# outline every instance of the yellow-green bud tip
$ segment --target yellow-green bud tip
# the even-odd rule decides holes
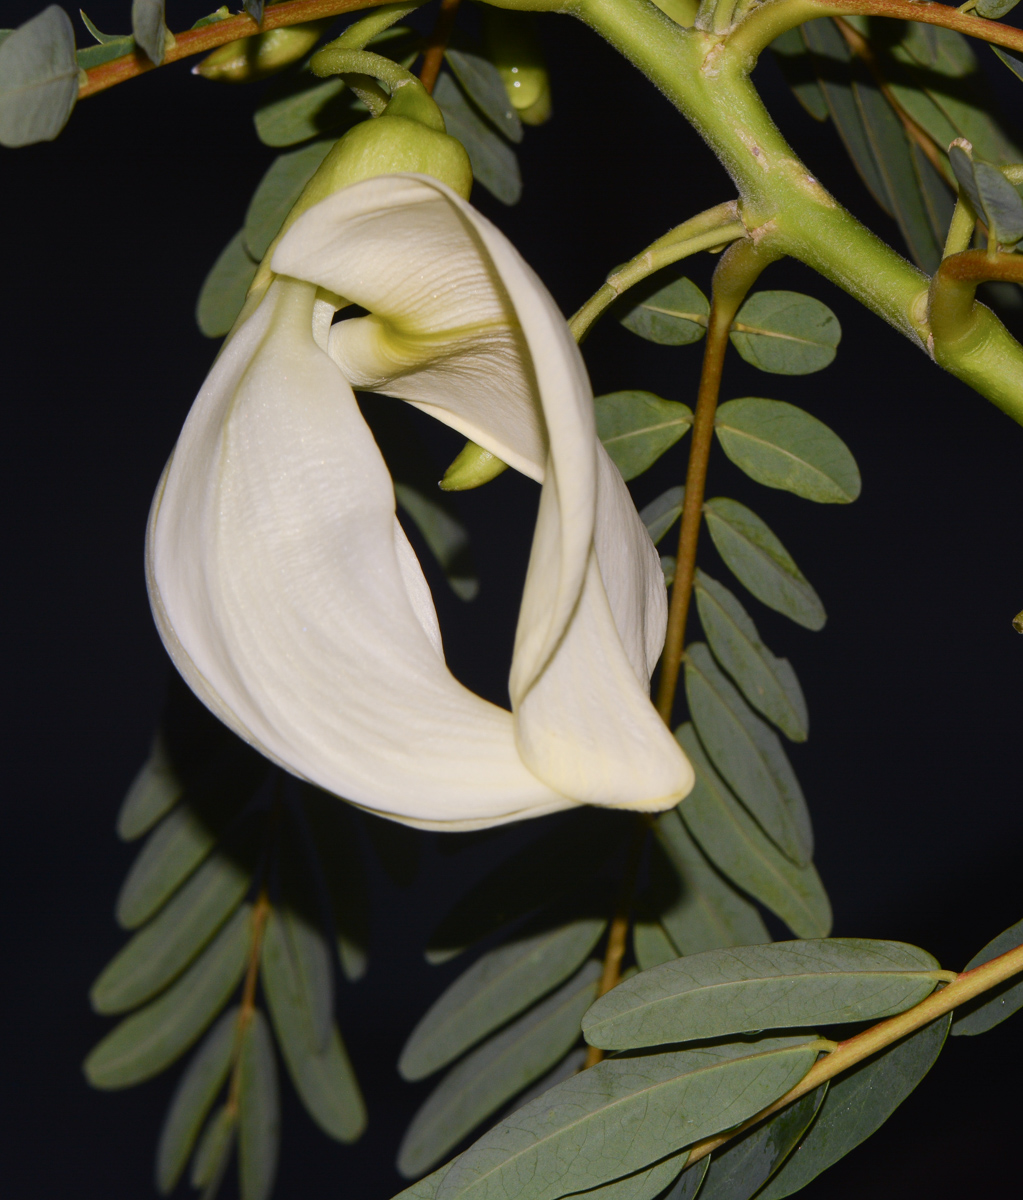
[[[440,488],[445,491],[455,491],[470,490],[488,483],[507,469],[507,464],[485,449],[473,442],[469,441],[448,468],[439,484]]]

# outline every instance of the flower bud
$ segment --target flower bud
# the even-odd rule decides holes
[[[331,17],[322,20],[275,29],[231,42],[219,47],[194,67],[192,72],[208,79],[230,83],[244,83],[259,80],[282,70],[301,59],[311,51],[323,33],[337,18]]]
[[[551,116],[551,97],[548,71],[527,14],[521,16],[508,12],[487,8],[484,12],[484,43],[488,56],[497,68],[511,102],[523,122],[532,125],[543,124]]]
[[[481,486],[489,482],[507,469],[508,464],[475,442],[469,440],[447,469],[439,484],[442,491],[455,491],[470,490]]]

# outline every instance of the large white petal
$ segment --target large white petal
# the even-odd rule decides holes
[[[659,563],[622,480],[595,437],[591,391],[582,358],[553,299],[501,232],[441,184],[422,176],[387,176],[356,184],[321,203],[297,221],[274,253],[274,270],[313,281],[369,309],[371,316],[342,321],[331,329],[329,350],[355,386],[373,387],[416,403],[545,484],[517,632],[510,686],[519,748],[528,766],[555,790],[590,803],[651,809],[669,807],[693,786],[690,765],[648,701],[649,676],[663,641],[666,607]]]
[[[515,746],[512,716],[460,686],[444,665],[432,599],[418,564],[396,520],[391,479],[345,378],[313,339],[314,286],[280,279],[224,349],[195,402],[154,502],[147,545],[149,587],[157,622],[171,655],[191,686],[226,723],[275,762],[361,806],[423,827],[474,828],[568,807],[571,802],[539,781],[522,763]]]

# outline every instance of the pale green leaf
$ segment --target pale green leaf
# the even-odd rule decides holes
[[[157,1074],[182,1054],[200,1036],[224,1005],[244,974],[251,941],[251,906],[245,904],[189,969],[155,1001],[120,1022],[91,1052],[84,1063],[85,1074],[92,1086],[109,1089],[131,1086]]]
[[[397,502],[413,521],[444,572],[450,586],[460,599],[470,601],[478,594],[479,582],[469,550],[469,535],[465,526],[446,503],[442,493],[430,495],[408,484],[395,480],[394,489]]]
[[[585,1047],[578,1047],[567,1054],[564,1059],[548,1073],[518,1096],[505,1115],[518,1110],[558,1084],[574,1075],[584,1067],[588,1052]]]
[[[633,948],[636,960],[642,972],[677,958],[678,953],[662,925],[658,922],[637,919],[633,923],[632,928]]]
[[[416,1026],[401,1053],[397,1069],[408,1081],[423,1078],[453,1060],[475,1043],[511,1019],[572,974],[586,958],[607,925],[603,917],[571,917],[565,920],[561,910],[556,914],[541,918],[518,932],[507,943],[485,953],[444,991]]]
[[[673,584],[677,568],[677,560],[675,556],[667,555],[660,555],[660,562],[666,586],[669,587]]]
[[[256,1008],[242,1037],[239,1055],[238,1129],[239,1151],[239,1200],[269,1200],[276,1175],[280,1134],[280,1104],[276,1063],[270,1030],[264,1015]]]
[[[993,46],[991,48],[995,54],[1009,69],[1017,78],[1023,79],[1023,59],[999,47]]]
[[[161,910],[127,943],[102,972],[91,989],[90,1000],[95,1011],[105,1014],[122,1013],[147,1001],[180,974],[219,930],[243,900],[251,881],[253,850],[250,837],[247,844],[235,842],[208,858]]]
[[[707,1173],[710,1163],[710,1157],[705,1157],[692,1166],[685,1169],[681,1174],[672,1189],[665,1195],[664,1200],[694,1200],[700,1190]]]
[[[595,998],[602,965],[590,960],[571,980],[457,1063],[418,1110],[403,1138],[396,1163],[401,1174],[410,1178],[430,1169],[483,1120],[562,1059],[578,1038],[581,1018]]]
[[[694,591],[701,623],[715,656],[754,707],[776,725],[793,741],[804,742],[808,735],[808,713],[802,690],[788,660],[776,658],[763,643],[752,620],[737,598],[726,588],[698,569],[694,580]]]
[[[779,1200],[798,1191],[876,1131],[913,1090],[930,1069],[940,1052],[949,1027],[950,1013],[832,1080],[816,1119],[800,1144],[758,1196],[758,1200]]]
[[[257,135],[263,144],[275,147],[289,146],[331,133],[337,132],[368,114],[356,110],[358,100],[339,77],[322,80],[305,73],[287,75],[272,85],[257,106],[253,118]]]
[[[639,515],[655,545],[664,537],[681,516],[684,498],[684,487],[676,486],[667,490],[643,508]]]
[[[792,492],[804,498],[823,503],[849,503],[860,495],[861,479],[855,460],[843,441],[822,422],[800,408],[784,402],[751,397],[726,402],[719,407],[715,420],[716,433],[727,456],[753,479],[767,486]]]
[[[167,1113],[159,1139],[156,1162],[156,1182],[158,1191],[165,1196],[172,1191],[184,1170],[203,1123],[217,1095],[227,1080],[231,1065],[239,1008],[232,1008],[223,1015],[204,1040],[181,1077]]]
[[[598,436],[625,480],[633,479],[645,471],[690,429],[693,417],[692,411],[684,404],[663,399],[650,392],[630,390],[601,395],[594,400]]]
[[[498,70],[489,60],[478,54],[465,49],[448,46],[445,55],[446,60],[464,91],[484,116],[490,120],[497,130],[512,142],[521,142],[523,135],[522,123],[509,98]]]
[[[732,327],[731,340],[740,355],[753,366],[768,372],[792,375],[808,374],[823,369],[834,359],[841,332],[837,318],[827,306],[811,297],[789,291],[763,291],[752,294],[740,308]]]
[[[784,32],[771,43],[770,48],[775,56],[786,82],[800,103],[815,120],[822,122],[827,120],[829,113],[827,102],[816,79],[806,45],[797,27]]]
[[[930,994],[937,984],[938,963],[927,951],[899,942],[844,938],[803,940],[714,950],[673,960],[622,983],[595,1002],[582,1021],[583,1035],[591,1045],[617,1050],[736,1035],[767,1028],[778,1029],[876,1020],[907,1010]]]
[[[675,732],[693,766],[696,780],[692,793],[677,807],[686,827],[715,866],[733,882],[774,912],[801,938],[826,937],[831,928],[831,906],[814,865],[796,866],[779,851],[715,772],[698,741],[691,725],[687,723]]]
[[[98,37],[100,44],[80,49],[76,52],[77,66],[83,70],[89,70],[120,57],[133,53],[137,47],[134,37],[130,34],[117,36],[101,35],[82,13],[83,18],[93,34]]]
[[[702,291],[687,278],[676,278],[665,284],[661,282],[664,276],[659,274],[630,290],[619,311],[621,324],[645,339],[659,344],[680,345],[695,343],[704,336],[711,306]]]
[[[174,805],[182,796],[184,788],[169,758],[164,738],[158,734],[148,759],[130,785],[117,817],[117,834],[125,841],[132,841],[150,830]]]
[[[196,320],[201,333],[210,338],[222,337],[229,332],[242,308],[250,285],[255,276],[258,264],[246,250],[244,232],[240,231],[228,242],[203,282],[196,308]]]
[[[693,643],[685,651],[685,681],[687,698],[695,727],[714,765],[768,836],[796,865],[805,866],[812,857],[813,841],[811,824],[802,790],[776,734],[752,711],[714,662],[705,644]]]
[[[250,201],[246,214],[243,229],[246,250],[251,258],[257,261],[262,259],[305,186],[335,143],[330,139],[323,139],[278,155],[263,176]]]
[[[0,42],[0,144],[13,148],[54,139],[65,125],[76,102],[79,87],[74,35],[70,20],[64,10],[55,5],[51,5],[10,33]]]
[[[700,1193],[701,1200],[749,1200],[781,1165],[792,1151],[816,1114],[825,1097],[827,1083],[797,1100],[713,1154],[707,1175]]]
[[[191,1166],[190,1181],[194,1188],[204,1188],[203,1200],[211,1200],[216,1194],[227,1168],[237,1133],[237,1116],[227,1104],[220,1107],[209,1120],[196,1149]]]
[[[522,183],[518,161],[514,151],[477,113],[450,75],[442,73],[435,86],[433,97],[443,114],[448,133],[462,143],[469,157],[474,178],[502,203],[513,206],[521,197]]]
[[[949,152],[949,159],[958,181],[978,216],[984,221],[995,241],[1007,245],[1014,245],[1023,238],[1023,201],[1016,189],[995,165],[969,155],[960,145],[951,145]]]
[[[1023,1007],[1023,977],[1016,975],[974,999],[955,1011],[951,1032],[955,1035],[973,1035],[985,1032],[999,1024]],[[1011,927],[987,944],[967,965],[965,970],[971,970],[1023,944],[1023,920]]]
[[[762,520],[748,508],[736,501],[720,497],[706,501],[704,513],[712,539],[722,559],[748,590],[765,604],[812,631],[821,629],[827,619],[821,600],[780,541]]]
[[[322,931],[320,906],[307,855],[294,826],[289,821],[279,840],[279,862],[281,886],[280,905],[275,910],[275,926],[279,929],[283,950],[283,966],[288,974],[290,1001],[300,1014],[310,1053],[321,1053],[326,1050],[331,1034],[334,1006],[332,956],[330,946]]]
[[[165,50],[165,0],[132,0],[132,30],[136,43],[152,62],[158,65],[163,61]]]
[[[437,1200],[552,1200],[629,1175],[697,1140],[739,1123],[784,1093],[804,1075],[816,1058],[818,1042],[811,1038],[791,1037],[715,1045],[689,1050],[608,1059],[566,1081],[503,1120],[454,1162],[436,1190]]]
[[[626,815],[593,808],[584,808],[568,813],[536,839],[498,865],[454,904],[430,937],[426,954],[428,961],[439,964],[516,919],[533,912],[579,887],[599,869],[630,834],[630,818]]]
[[[357,1080],[339,1031],[331,1019],[325,1046],[319,1051],[312,1047],[304,1004],[298,994],[294,968],[282,921],[276,910],[272,910],[267,920],[261,962],[261,976],[273,1024],[290,1077],[307,1111],[327,1135],[345,1143],[356,1141],[366,1127],[366,1111]]]
[[[770,942],[770,935],[755,907],[741,895],[715,870],[692,840],[675,809],[658,816],[655,826],[658,841],[680,884],[680,893],[660,914],[660,921],[680,954],[689,955],[724,946],[735,946]]]
[[[688,1149],[671,1155],[648,1167],[599,1186],[572,1194],[580,1200],[649,1200],[660,1195],[681,1173],[689,1154]]]
[[[975,11],[978,16],[993,20],[1000,20],[1016,7],[1020,0],[977,0]]]

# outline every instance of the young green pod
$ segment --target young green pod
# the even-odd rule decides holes
[[[486,7],[483,12],[483,28],[484,44],[487,55],[497,68],[509,97],[521,120],[526,124],[537,125],[544,123],[551,116],[551,95],[548,71],[528,14],[521,14]]]
[[[221,45],[193,68],[193,73],[215,81],[231,83],[244,83],[256,81],[276,73],[305,57],[336,18],[330,18],[276,29]]]

